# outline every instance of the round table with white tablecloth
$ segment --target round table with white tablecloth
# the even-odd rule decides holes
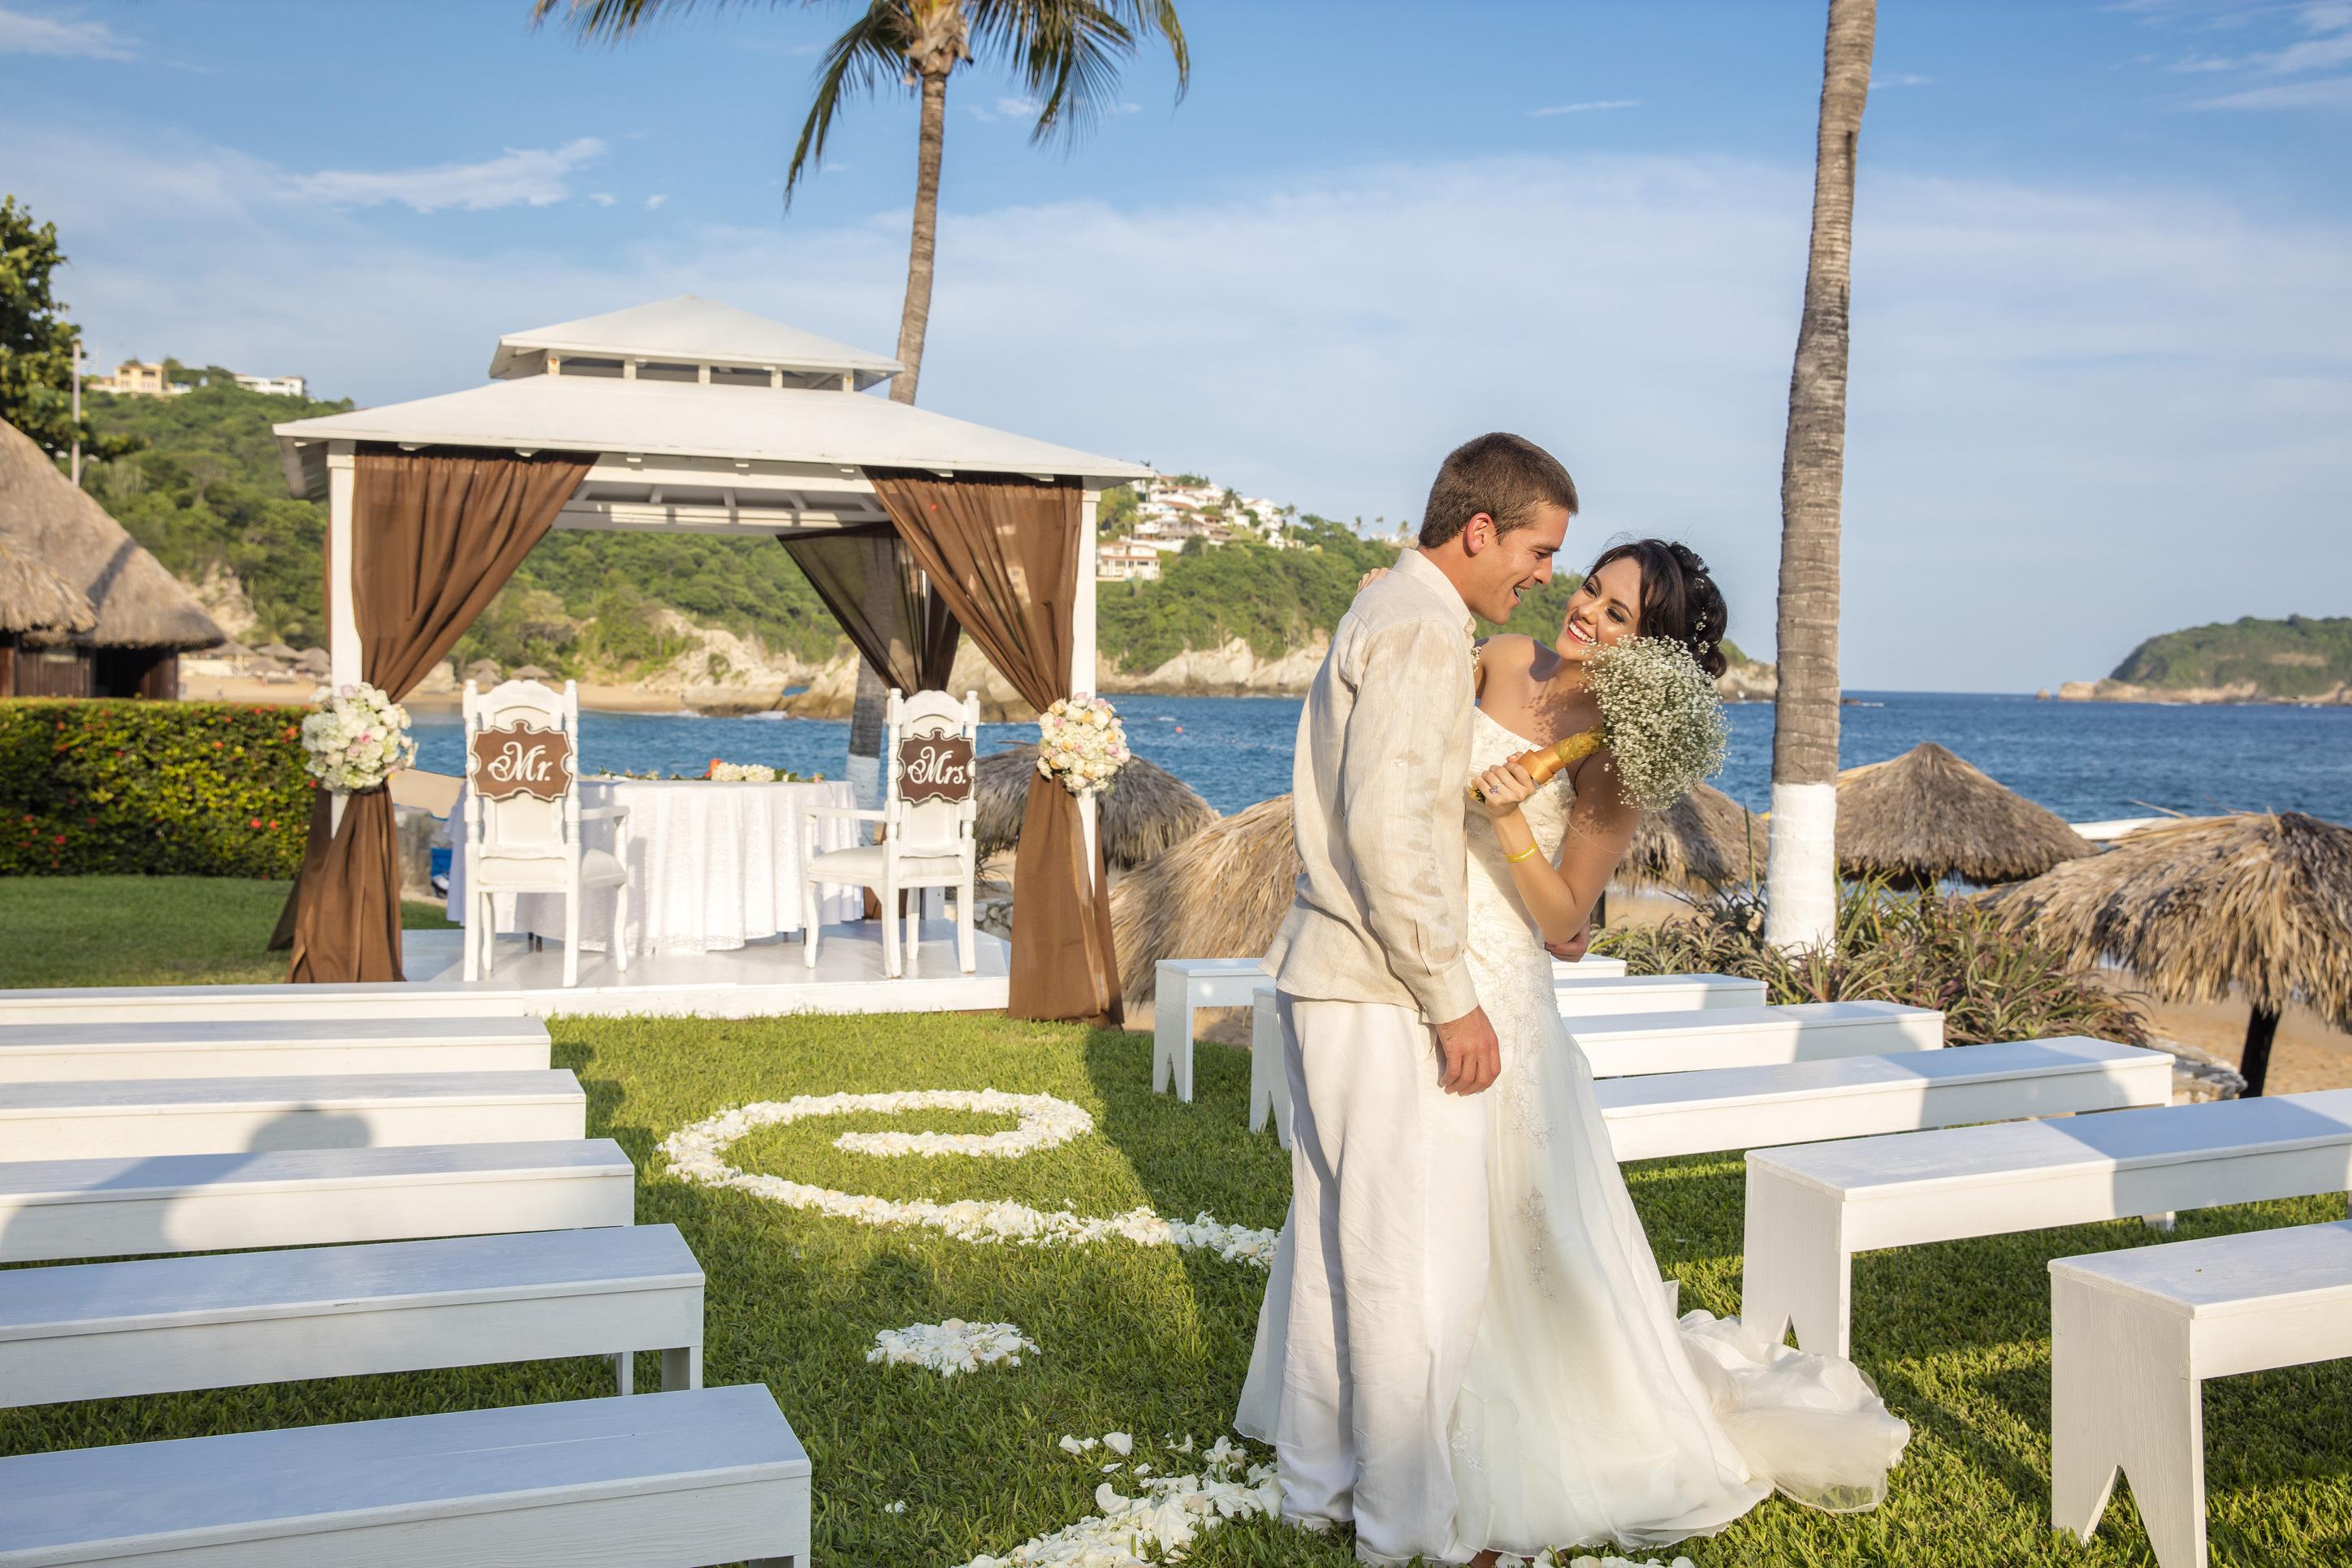
[[[856,805],[847,782],[738,783],[588,779],[578,785],[583,809],[625,807],[630,906],[625,939],[631,953],[692,953],[730,949],[802,928],[803,829],[807,807]],[[565,918],[562,894],[502,894],[496,902],[497,930],[562,940]],[[462,791],[447,821],[451,853],[447,910],[453,921],[467,919],[465,879],[466,797]],[[580,925],[583,950],[604,950],[612,924],[614,891],[593,889],[584,894]],[[863,906],[857,888],[820,888],[819,918],[827,923],[853,919]],[[858,823],[832,817],[814,818],[818,852],[861,842]],[[592,821],[581,829],[590,848],[613,848],[614,824]]]

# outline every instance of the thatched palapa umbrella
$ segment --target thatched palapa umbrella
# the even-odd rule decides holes
[[[1890,760],[1843,770],[1837,780],[1836,850],[1841,870],[1852,876],[1880,875],[1906,886],[1930,884],[1948,875],[1984,884],[2021,881],[2095,852],[2064,820],[2003,786],[1932,741]]]
[[[551,678],[551,673],[543,668],[533,664],[522,666],[511,672],[511,678],[519,680],[536,681],[543,682]]]
[[[323,678],[331,671],[331,660],[326,650],[315,646],[302,651],[295,659],[296,669],[303,673]]]
[[[1134,756],[1118,772],[1115,789],[1100,800],[1099,829],[1107,861],[1126,869],[1153,862],[1219,818],[1201,796],[1163,768]],[[1017,843],[1030,786],[1036,778],[1037,746],[1032,742],[982,758],[978,765],[977,845],[982,860]]]
[[[81,591],[49,566],[0,537],[0,635],[41,632],[72,634],[89,632],[96,626],[96,612]]]
[[[2299,1000],[2337,1028],[2352,1028],[2352,829],[2293,811],[2184,820],[2138,830],[2101,854],[2058,866],[2035,879],[1986,896],[2012,919],[2070,948],[2078,964],[2109,959],[2128,968],[2160,998],[2210,1002],[2241,991],[2252,1008],[2241,1067],[2249,1095],[2260,1095],[2280,1014]]]
[[[1123,993],[1133,1016],[1150,1007],[1157,960],[1176,957],[1251,957],[1265,955],[1291,904],[1301,863],[1296,849],[1291,797],[1286,793],[1207,825],[1157,859],[1124,876],[1111,891],[1111,915]]]
[[[274,642],[254,651],[258,656],[284,663],[292,663],[300,657],[296,650],[282,642]]]
[[[1702,783],[1664,812],[1644,812],[1616,874],[1623,884],[1713,890],[1763,876],[1769,828],[1765,818],[1748,811],[1727,794]]]

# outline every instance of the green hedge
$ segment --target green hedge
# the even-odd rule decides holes
[[[0,700],[0,875],[141,874],[283,878],[293,875],[302,852],[313,791],[299,741],[299,708],[162,701],[68,701]]]

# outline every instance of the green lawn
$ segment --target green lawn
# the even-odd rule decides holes
[[[0,989],[47,987],[273,982],[286,977],[287,956],[265,950],[289,892],[288,883],[222,878],[92,876],[0,879]],[[404,906],[404,924],[412,930],[448,925],[437,905],[412,902]]]
[[[798,1212],[747,1194],[686,1186],[668,1173],[656,1145],[668,1133],[723,1108],[804,1093],[980,1087],[1060,1095],[1091,1113],[1095,1133],[1021,1159],[875,1157],[832,1146],[844,1130],[990,1130],[1009,1121],[964,1115],[818,1117],[751,1134],[733,1148],[735,1165],[845,1191],[891,1197],[1002,1198],[1104,1216],[1147,1205],[1162,1215],[1274,1226],[1286,1201],[1287,1160],[1271,1138],[1243,1132],[1247,1063],[1237,1051],[1202,1048],[1196,1104],[1150,1094],[1147,1038],[964,1014],[754,1020],[556,1020],[557,1057],[589,1090],[591,1132],[617,1138],[640,1166],[640,1220],[678,1224],[708,1271],[708,1379],[768,1383],[815,1461],[818,1562],[958,1565],[1088,1516],[1108,1455],[1058,1452],[1061,1436],[1133,1432],[1137,1458],[1165,1471],[1199,1466],[1164,1452],[1166,1437],[1207,1441],[1225,1427],[1244,1367],[1264,1274],[1206,1254],[1117,1242],[1078,1249],[984,1246]],[[2115,1504],[2097,1544],[2084,1548],[2048,1529],[2047,1260],[2156,1239],[2136,1222],[1874,1254],[1857,1263],[1855,1331],[1862,1364],[1917,1432],[1880,1511],[1827,1518],[1773,1499],[1722,1536],[1679,1548],[1705,1568],[1823,1564],[1969,1568],[2151,1563],[2128,1500]],[[2213,1562],[2246,1567],[2352,1562],[2352,1363],[2219,1381],[2206,1396]],[[592,1396],[609,1386],[600,1364],[582,1361],[0,1411],[0,1453]],[[1725,1157],[1646,1164],[1631,1170],[1635,1199],[1688,1304],[1728,1313],[1738,1307],[1741,1164]],[[950,1378],[865,1362],[877,1331],[950,1318],[1014,1322],[1042,1348],[1022,1364]],[[1256,1520],[1208,1532],[1187,1560],[1202,1567],[1348,1564],[1349,1544]],[[2251,1206],[2183,1217],[2181,1237],[2341,1218],[2339,1199]],[[67,974],[17,961],[11,984],[55,983]]]

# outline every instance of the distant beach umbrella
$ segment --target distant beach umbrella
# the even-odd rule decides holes
[[[88,633],[97,625],[96,612],[86,595],[53,567],[0,536],[0,635],[37,632],[70,634]]]
[[[464,679],[484,687],[493,686],[500,681],[501,677],[499,666],[493,661],[486,658],[478,660],[467,667],[464,673]]]
[[[527,664],[510,672],[510,679],[544,682],[551,678],[551,673],[545,669],[535,664]]]
[[[1837,780],[1836,852],[1841,872],[1852,876],[1884,876],[1900,885],[1921,886],[1950,875],[1985,885],[2039,876],[2054,866],[2095,853],[2094,847],[2059,816],[2019,795],[1932,741],[1888,761],[1842,770]]]
[[[2298,1000],[2338,1029],[2352,1029],[2352,829],[2296,812],[2180,820],[2137,830],[2102,853],[2061,865],[2031,881],[1980,895],[2012,920],[2068,948],[2078,964],[2110,960],[2129,969],[2158,998],[2208,1003],[2242,994],[2252,1009],[2241,1068],[2250,1095],[2260,1095],[2280,1014]]]
[[[1689,891],[1713,890],[1764,877],[1768,832],[1767,818],[1749,812],[1720,790],[1701,783],[1666,812],[1643,813],[1616,876],[1620,882],[1633,886],[1653,885]]]
[[[295,660],[296,668],[304,673],[320,676],[323,676],[330,673],[331,666],[331,657],[325,650],[314,647],[301,651]]]
[[[1107,861],[1123,868],[1138,867],[1155,860],[1219,818],[1217,813],[1199,794],[1166,770],[1137,756],[1118,772],[1116,789],[1101,800],[1100,829]],[[978,764],[977,851],[982,859],[1017,844],[1030,785],[1036,779],[1036,745],[1025,744],[983,758]]]
[[[296,650],[282,642],[274,642],[255,651],[259,656],[281,662],[291,663],[299,657]]]
[[[1140,1017],[1151,1006],[1156,962],[1164,958],[1263,956],[1291,904],[1301,863],[1296,849],[1291,796],[1285,794],[1209,823],[1159,858],[1125,875],[1110,893],[1113,932],[1121,971],[1121,988],[1131,1015]]]

